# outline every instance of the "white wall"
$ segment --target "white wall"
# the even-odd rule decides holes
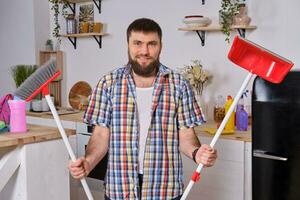
[[[47,1],[33,0],[22,1],[16,0],[2,0],[0,8],[0,25],[1,23],[0,35],[0,97],[5,94],[15,92],[15,85],[10,73],[10,67],[19,64],[34,64],[38,63],[38,49],[40,49],[49,35],[49,10]]]
[[[152,18],[160,24],[163,30],[163,49],[160,62],[174,69],[189,64],[191,59],[200,59],[205,68],[213,74],[213,82],[205,88],[203,97],[207,103],[212,104],[215,96],[222,93],[225,97],[228,94],[234,95],[240,86],[247,72],[229,62],[227,58],[227,54],[230,46],[225,43],[223,34],[216,32],[209,32],[206,36],[206,44],[203,48],[196,33],[179,31],[177,29],[184,26],[182,19],[185,15],[200,14],[210,17],[214,23],[218,23],[218,11],[220,7],[220,0],[206,1],[205,5],[201,5],[201,0],[190,0],[186,1],[178,0],[154,0],[150,1],[132,0],[123,1],[119,0],[103,0],[102,5],[102,15],[95,9],[94,20],[106,23],[109,36],[103,37],[101,50],[93,38],[81,38],[77,40],[77,47],[76,51],[66,37],[62,39],[61,50],[65,51],[64,87],[62,100],[64,105],[68,104],[67,98],[70,88],[78,81],[87,81],[93,88],[100,77],[115,67],[125,64],[127,59],[126,28],[130,22],[139,17],[147,17]],[[14,89],[14,85],[8,73],[9,66],[19,63],[33,64],[37,58],[35,53],[41,48],[41,41],[47,38],[45,28],[39,29],[35,27],[41,26],[45,27],[48,22],[52,28],[52,15],[46,20],[48,13],[43,11],[46,7],[44,1],[32,0],[28,1],[4,0],[1,5],[0,12],[0,21],[3,27],[10,27],[0,31],[0,55],[1,61],[0,86],[1,84],[0,95]],[[253,24],[258,26],[257,30],[246,33],[247,38],[294,61],[295,65],[294,69],[299,69],[300,58],[297,56],[300,49],[298,35],[300,22],[298,21],[300,14],[297,10],[300,6],[300,1],[296,0],[285,1],[277,0],[252,1],[248,0],[249,12]],[[208,109],[209,118],[212,114],[212,109],[210,105]],[[64,33],[65,20],[61,19],[62,28]],[[8,87],[2,86],[8,83]]]
[[[0,37],[0,63],[1,61],[0,70],[0,96],[15,90],[15,85],[13,80],[10,74],[10,67],[17,64],[34,64],[35,62],[34,45],[35,47],[34,35],[33,12],[33,1],[6,0],[2,0],[0,8],[0,22],[1,26]]]
[[[102,1],[102,14],[98,13],[95,6],[95,21],[99,21],[107,23],[107,31],[110,35],[103,38],[102,49],[99,49],[93,38],[77,39],[77,47],[76,51],[66,38],[62,40],[62,50],[66,52],[67,82],[67,94],[72,86],[78,81],[83,80],[88,82],[93,88],[101,76],[115,67],[125,64],[127,59],[126,28],[130,22],[139,17],[148,17],[157,21],[161,26],[163,30],[163,50],[161,56],[161,62],[172,68],[178,68],[190,63],[191,59],[200,59],[205,67],[213,74],[213,80],[211,84],[206,87],[203,96],[208,104],[212,104],[215,96],[222,93],[225,97],[228,94],[235,95],[243,80],[247,72],[229,62],[227,58],[227,54],[230,46],[224,42],[224,35],[218,32],[209,32],[206,36],[206,44],[203,48],[196,33],[179,31],[177,29],[184,26],[182,19],[185,15],[200,14],[207,16],[213,19],[213,23],[218,23],[218,18],[217,14],[220,6],[220,0],[216,1],[206,1],[206,5],[201,5],[201,0],[191,0],[187,1],[175,0],[154,0],[150,1],[128,0],[126,2],[118,0],[111,0],[107,1]],[[277,0],[257,1],[248,1],[249,13],[252,19],[252,24],[257,25],[258,29],[254,31],[247,32],[246,37],[294,61],[296,65],[300,62],[300,58],[296,56],[300,49],[297,34],[299,30],[298,21],[300,14],[296,9],[300,7],[300,2],[296,0],[292,0],[288,2]],[[212,115],[212,106],[208,106],[209,119]]]
[[[49,9],[49,5],[46,0],[33,0],[34,8],[34,30],[35,38],[34,36],[35,42],[35,49],[36,63],[39,64],[39,51],[45,49],[45,43],[47,39],[49,39],[50,30],[49,26],[50,24],[49,19],[50,15],[48,11]]]

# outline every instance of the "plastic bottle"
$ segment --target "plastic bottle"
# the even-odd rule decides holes
[[[226,124],[224,129],[227,131],[234,131],[235,125],[235,112],[232,112],[232,113],[229,118],[228,122]],[[227,96],[227,102],[225,104],[225,115],[226,115],[230,107],[233,102],[233,100],[231,96],[229,96],[231,95]]]
[[[25,132],[27,131],[26,122],[26,105],[25,101],[19,100],[9,100],[8,102],[10,109],[11,114],[10,117],[10,132]]]
[[[244,105],[244,101],[243,97],[247,95],[246,94],[245,92],[241,97],[238,103],[236,113],[236,129],[240,131],[247,131],[248,125],[248,114],[245,110]]]
[[[218,128],[223,119],[225,115],[225,109],[224,105],[225,103],[225,99],[222,95],[218,95],[218,96],[215,102],[214,111],[214,120],[217,124],[217,126]]]

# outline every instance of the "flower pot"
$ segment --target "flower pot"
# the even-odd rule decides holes
[[[237,15],[233,17],[233,24],[236,25],[245,25],[245,26],[250,24],[251,20],[251,19],[247,14],[247,9],[246,5],[241,5],[239,8],[239,14],[237,14]]]

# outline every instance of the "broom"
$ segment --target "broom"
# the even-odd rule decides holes
[[[76,158],[74,153],[71,147],[66,134],[59,117],[57,112],[51,99],[49,93],[48,85],[56,78],[62,73],[56,70],[56,59],[51,59],[48,61],[39,68],[30,76],[24,81],[14,93],[14,95],[26,101],[27,102],[31,100],[41,91],[46,100],[49,106],[51,111],[60,133],[67,150],[72,161],[75,162]],[[88,186],[85,178],[80,179],[86,194],[89,200],[94,200],[90,190]]]
[[[241,86],[236,95],[228,111],[218,129],[210,144],[212,149],[219,138],[235,107],[253,75],[257,75],[270,82],[278,84],[283,80],[286,75],[290,70],[294,64],[290,61],[264,48],[263,47],[243,38],[236,36],[234,40],[228,55],[229,60],[230,60],[237,65],[249,71]],[[200,173],[203,168],[203,164],[200,163],[197,168],[192,177],[181,198],[181,200],[185,200],[187,197],[195,182],[199,181],[200,177]]]

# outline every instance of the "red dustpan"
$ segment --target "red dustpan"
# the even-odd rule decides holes
[[[237,104],[242,94],[246,88],[251,78],[254,74],[259,76],[268,81],[275,83],[279,83],[282,81],[293,65],[292,62],[262,47],[248,40],[242,38],[238,36],[236,36],[233,42],[230,50],[228,56],[229,60],[230,60],[237,65],[249,71],[249,72],[238,92],[234,99],[232,104],[219,127],[214,137],[211,142],[210,146],[213,148],[216,142],[220,136],[229,118]],[[187,196],[195,182],[200,179],[200,173],[204,165],[199,164],[181,198],[181,200],[185,200]]]
[[[250,41],[237,36],[236,36],[234,40],[231,48],[229,52],[228,57],[232,62],[241,67],[248,70],[248,71],[261,77],[264,79],[269,81],[273,83],[280,83],[286,75],[290,70],[293,65],[294,64],[290,61],[264,48]]]

